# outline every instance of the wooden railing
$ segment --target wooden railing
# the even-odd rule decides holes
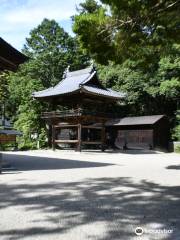
[[[62,111],[58,111],[44,112],[42,114],[42,118],[57,118],[61,117],[74,116],[81,116],[82,114],[83,113],[79,110],[66,110]]]
[[[107,118],[111,118],[112,116],[111,114],[103,112],[91,111],[80,109],[76,109],[74,110],[69,110],[59,111],[43,112],[41,116],[45,119],[50,118],[55,118],[70,117],[77,116],[88,115],[102,117]]]

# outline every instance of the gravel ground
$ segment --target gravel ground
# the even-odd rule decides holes
[[[59,151],[53,152],[48,150],[46,151],[36,151],[5,153],[3,155],[4,162],[9,163],[14,168],[5,171],[0,176],[0,240],[19,240],[23,239],[28,240],[132,240],[151,240],[155,239],[170,240],[176,240],[180,239],[180,155],[172,153],[141,152],[113,153],[84,152],[80,153],[67,151]],[[137,236],[134,231],[136,227],[141,227],[144,232],[141,236]]]

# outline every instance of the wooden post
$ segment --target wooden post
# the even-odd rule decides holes
[[[52,126],[52,148],[54,152],[55,150],[55,128],[53,124]]]
[[[104,152],[105,150],[105,137],[106,139],[105,132],[105,124],[103,121],[102,125],[101,136],[101,143],[102,141],[101,147],[101,151]]]
[[[50,124],[46,124],[46,128],[48,139],[48,147],[51,148],[52,148],[52,125]]]
[[[82,141],[81,137],[82,133],[82,126],[80,122],[78,125],[78,140],[77,147],[77,151],[81,152],[81,145]]]

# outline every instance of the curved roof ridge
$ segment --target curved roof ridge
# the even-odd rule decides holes
[[[114,98],[121,99],[125,97],[125,94],[121,92],[111,91],[111,89],[107,89],[99,88],[95,86],[91,85],[92,86],[83,85],[82,88],[83,91],[89,93],[97,95],[104,96],[112,98],[112,97]]]
[[[54,86],[54,88],[59,86],[63,84],[64,81],[67,81],[68,78],[80,76],[81,74],[81,76],[86,74],[86,76],[89,72],[89,74],[91,73],[92,69],[93,68],[89,67],[81,70],[78,70],[70,72],[68,67],[68,71],[66,71],[65,76],[58,84]],[[90,78],[91,75],[87,77],[78,85],[84,84],[90,80],[89,78]],[[88,78],[89,80],[87,81]],[[90,69],[91,71],[89,71]]]
[[[108,89],[98,84],[98,78],[94,85],[86,84],[86,83],[90,82],[97,73],[93,66],[87,68],[80,70],[72,72],[66,72],[66,76],[55,86],[38,92],[33,93],[33,97],[38,98],[54,97],[68,95],[66,94],[71,94],[75,93],[79,91],[81,94],[81,90],[86,93],[88,94],[102,96],[100,97],[105,97],[118,100],[119,99],[125,98],[125,94]]]
[[[91,66],[89,67],[88,67],[84,69],[74,71],[70,71],[66,73],[66,78],[69,77],[81,75],[87,74],[92,72],[92,70],[93,70]]]
[[[48,90],[51,90],[55,87],[51,87],[40,91],[36,91],[32,93],[32,96],[36,96],[34,95],[39,94],[45,93],[50,91]]]
[[[90,76],[89,76],[83,81],[82,82],[79,86],[83,85],[90,81],[94,76],[96,73],[96,71],[92,72]]]

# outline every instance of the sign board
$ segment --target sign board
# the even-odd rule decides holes
[[[115,140],[115,146],[121,149],[126,145],[126,147],[131,148],[150,148],[150,146],[153,146],[153,130],[118,130],[116,139]]]

